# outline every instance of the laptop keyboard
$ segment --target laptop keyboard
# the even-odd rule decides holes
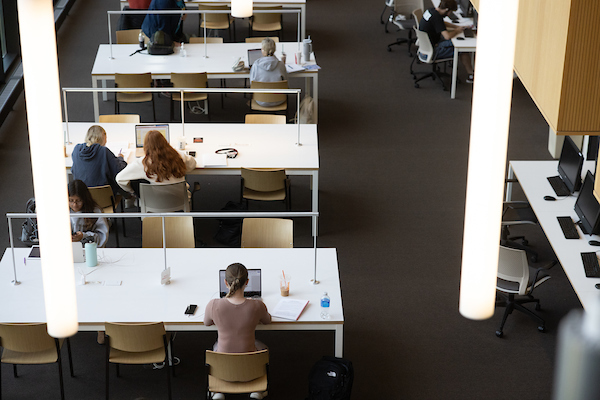
[[[600,267],[598,262],[598,258],[595,252],[582,252],[581,255],[583,263],[585,273],[586,277],[600,277]]]
[[[552,176],[554,177],[549,177],[547,178],[550,184],[555,192],[557,196],[568,196],[571,194],[569,190],[566,185],[560,177],[561,176]]]
[[[575,225],[571,218],[567,216],[565,217],[557,217],[560,226],[566,239],[579,239],[579,234]]]
[[[463,33],[466,38],[474,38],[475,36],[475,32],[470,28],[466,28]]]

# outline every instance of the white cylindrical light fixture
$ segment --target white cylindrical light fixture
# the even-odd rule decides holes
[[[253,15],[253,0],[231,0],[231,16],[238,18],[245,18],[249,17]]]
[[[54,337],[61,338],[72,336],[78,329],[76,299],[70,221],[63,144],[63,133],[54,13],[52,0],[18,0],[19,29],[20,33],[23,70],[34,188],[38,226],[46,316],[49,334]]]
[[[476,320],[490,318],[494,313],[502,208],[510,116],[518,6],[518,0],[505,0],[500,7],[488,0],[481,0],[479,4],[479,14],[477,36],[477,45],[468,167],[459,310],[463,316]],[[498,40],[498,32],[502,32],[502,39]]]

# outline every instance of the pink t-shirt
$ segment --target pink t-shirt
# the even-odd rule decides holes
[[[217,351],[227,353],[240,353],[256,351],[255,340],[255,328],[259,323],[268,324],[271,322],[271,316],[268,312],[264,303],[260,300],[247,299],[241,304],[237,305],[233,304],[225,298],[211,300],[206,307],[204,319],[204,324],[208,326],[215,324],[218,329],[218,346]]]
[[[151,2],[151,0],[129,0],[128,4],[129,4],[130,9],[148,9],[149,6]]]

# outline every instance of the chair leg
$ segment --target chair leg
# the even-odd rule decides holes
[[[72,354],[71,349],[70,340],[68,337],[66,340],[67,346],[68,358],[69,362],[70,372],[71,377],[74,377],[73,365],[72,358]]]
[[[380,23],[383,24],[384,24],[384,20],[383,17],[388,7],[387,4],[385,5],[380,17]]]
[[[106,351],[106,355],[105,360],[106,358],[105,369],[105,396],[106,400],[109,400],[109,365],[110,343],[110,337],[107,336],[105,342]]]
[[[15,364],[13,364],[13,374],[15,378],[18,378],[17,365]]]
[[[154,99],[154,95],[155,94],[151,93],[152,97],[152,106],[153,116],[154,122],[156,122],[155,105]]]
[[[120,367],[119,369],[120,365],[119,364],[115,364],[116,368],[116,376],[119,377],[120,377]]]
[[[172,97],[170,100],[170,121],[173,121],[174,119],[174,103]]]
[[[57,354],[57,359],[59,378],[60,390],[61,396],[61,400],[64,400],[64,385],[63,380],[62,365],[60,348],[58,339],[55,339]]]
[[[114,221],[114,226],[116,241],[117,248],[120,248],[119,238],[118,223],[118,222],[115,218]]]

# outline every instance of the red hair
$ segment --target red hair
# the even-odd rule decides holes
[[[180,178],[185,176],[186,172],[186,166],[180,155],[166,140],[164,136],[159,131],[153,130],[145,134],[144,143],[145,158],[142,160],[147,177],[156,176],[155,180],[159,182],[170,179],[171,177]]]

